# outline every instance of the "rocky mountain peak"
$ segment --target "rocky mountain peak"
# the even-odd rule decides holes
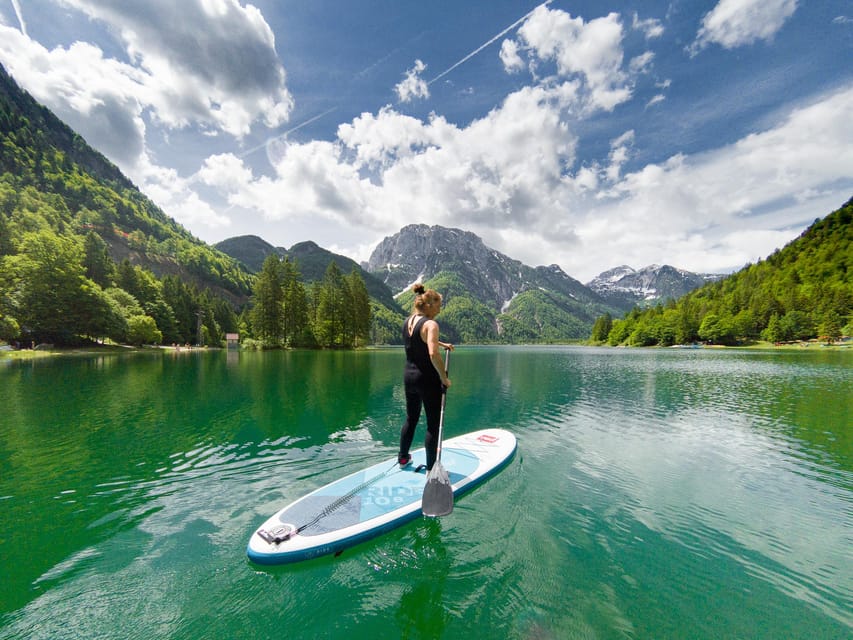
[[[415,282],[428,280],[443,272],[452,273],[461,286],[494,310],[500,312],[521,292],[531,289],[555,290],[572,298],[589,299],[598,297],[577,281],[571,278],[557,265],[532,268],[485,245],[481,238],[473,233],[457,229],[419,224],[406,226],[397,233],[382,240],[373,252],[367,264],[367,270],[385,283],[397,294],[404,292]],[[443,294],[452,296],[452,291]]]
[[[508,257],[488,248],[478,236],[470,232],[436,225],[413,224],[402,228],[399,232],[382,240],[373,251],[367,263],[367,270],[381,279],[394,291],[399,293],[409,288],[413,283],[431,278],[442,271],[454,271],[458,269],[469,272],[489,273],[493,271],[496,263],[513,262]]]
[[[587,283],[587,286],[612,304],[627,309],[637,305],[647,305],[662,300],[678,298],[708,282],[718,279],[723,276],[712,274],[700,274],[676,268],[670,265],[658,265],[654,264],[638,269],[623,265],[603,272]]]

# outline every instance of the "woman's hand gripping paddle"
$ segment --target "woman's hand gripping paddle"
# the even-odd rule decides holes
[[[447,390],[445,387],[442,395],[436,460],[428,475],[422,498],[422,511],[425,516],[434,517],[447,515],[452,512],[454,499],[452,485],[448,474],[441,462],[442,440]],[[447,376],[449,368],[449,360],[450,350],[445,353],[445,376]]]

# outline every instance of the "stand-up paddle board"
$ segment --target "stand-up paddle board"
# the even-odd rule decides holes
[[[421,502],[427,475],[424,469],[425,449],[412,451],[413,460],[411,465],[401,469],[395,458],[381,462],[324,486],[291,503],[265,522],[250,538],[247,549],[248,558],[259,564],[281,564],[295,562],[337,552],[393,529],[421,515]],[[448,439],[443,444],[442,461],[449,475],[454,495],[458,495],[477,486],[509,463],[516,449],[516,437],[503,429],[486,429]]]

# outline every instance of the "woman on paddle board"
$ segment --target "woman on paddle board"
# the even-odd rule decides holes
[[[426,414],[427,430],[425,437],[426,461],[427,471],[433,468],[437,455],[438,435],[442,392],[452,383],[445,373],[445,368],[440,349],[453,350],[453,344],[439,342],[439,325],[434,319],[441,309],[442,296],[432,289],[426,290],[423,284],[417,283],[411,288],[416,295],[411,316],[404,322],[402,330],[406,356],[404,379],[406,403],[406,419],[401,430],[400,445],[398,461],[402,468],[412,463],[409,452],[422,408]]]

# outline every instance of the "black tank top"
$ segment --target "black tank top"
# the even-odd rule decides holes
[[[433,382],[440,386],[441,379],[430,358],[427,344],[422,339],[420,333],[424,323],[429,319],[425,315],[415,323],[410,336],[408,329],[409,318],[404,322],[402,330],[407,362],[406,363],[405,378],[407,382]]]

